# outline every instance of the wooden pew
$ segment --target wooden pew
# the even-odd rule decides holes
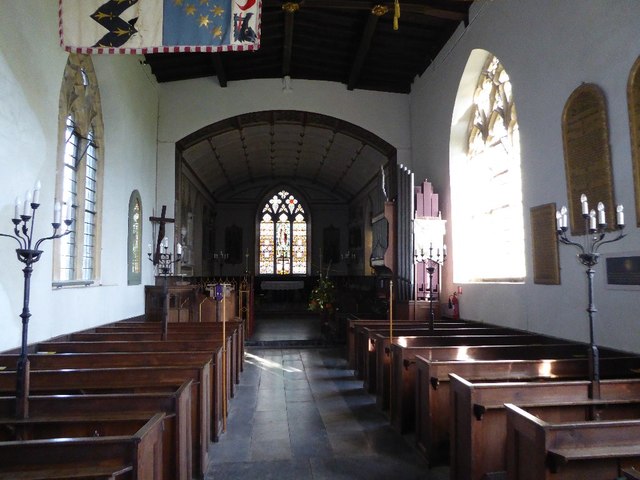
[[[354,357],[354,371],[356,378],[363,379],[366,371],[366,357],[370,346],[369,342],[371,337],[368,330],[379,330],[380,333],[390,333],[389,323],[372,323],[363,322],[359,323],[354,323],[353,327]],[[413,321],[408,322],[404,321],[401,322],[393,321],[393,331],[398,332],[402,330],[419,329],[429,329],[429,325],[425,323]],[[435,328],[441,329],[448,328],[463,328],[466,326],[471,327],[471,325],[459,322],[448,322],[440,321],[435,324]]]
[[[225,323],[225,329],[227,333],[233,335],[233,344],[235,348],[235,363],[239,370],[235,376],[236,382],[239,382],[239,374],[243,369],[245,330],[244,322],[239,319]],[[90,329],[89,331],[108,333],[109,332],[113,333],[119,331],[147,331],[151,330],[158,331],[162,331],[162,324],[158,322],[151,322],[147,321],[143,322],[121,321]],[[203,329],[206,331],[221,332],[223,328],[222,322],[199,322],[195,323],[168,323],[168,332],[193,331],[200,331]]]
[[[581,352],[582,358],[566,358],[568,352],[549,349],[545,346],[520,347],[517,351],[511,351],[511,360],[431,360],[416,356],[416,405],[415,438],[417,447],[429,460],[431,464],[446,463],[449,451],[451,418],[450,387],[450,375],[455,374],[469,381],[482,380],[508,381],[567,380],[588,379],[588,364],[585,351]],[[603,377],[614,378],[626,371],[625,377],[639,376],[632,372],[640,367],[640,357],[608,357],[618,352],[605,349],[601,364]],[[542,359],[518,359],[518,356],[530,357],[533,353]],[[459,455],[468,455],[470,448],[465,447],[468,451],[463,451]],[[460,463],[456,457],[451,463]]]
[[[158,412],[144,426],[131,435],[116,436],[33,440],[0,442],[0,478],[6,479],[116,478],[149,479],[162,478],[162,465],[158,463],[161,459],[163,414]]]
[[[71,353],[93,353],[152,352],[156,354],[162,352],[175,352],[186,357],[196,352],[206,352],[211,356],[213,373],[210,377],[210,384],[211,392],[208,397],[210,401],[209,409],[213,428],[211,437],[213,441],[217,441],[223,428],[222,395],[222,374],[220,366],[222,362],[222,345],[216,341],[198,340],[191,341],[183,340],[174,341],[168,340],[160,341],[138,341],[134,342],[128,341],[102,342],[42,342],[37,345],[37,351],[42,352]],[[229,383],[229,376],[227,376],[227,386]],[[229,393],[227,389],[227,397]]]
[[[70,335],[70,341],[77,342],[129,342],[152,341],[169,341],[173,340],[180,341],[199,340],[197,341],[207,340],[220,343],[222,346],[222,339],[214,333],[194,332],[170,332],[166,340],[162,340],[162,334],[159,332],[141,332],[98,333],[77,333]],[[225,373],[227,393],[229,398],[235,397],[235,386],[239,381],[239,366],[235,363],[237,358],[232,337],[227,337],[226,348],[226,373]]]
[[[60,395],[42,396],[32,395],[29,399],[29,418],[33,420],[64,418],[92,417],[97,412],[102,416],[109,416],[123,412],[143,414],[152,414],[160,412],[165,414],[163,429],[163,462],[165,466],[164,479],[192,480],[191,437],[191,399],[192,381],[187,381],[174,392],[169,394],[158,393],[89,395]],[[15,410],[15,397],[0,397],[0,421],[13,418]]]
[[[480,480],[489,472],[506,472],[507,416],[504,404],[514,402],[524,406],[547,405],[564,405],[588,400],[590,383],[586,380],[574,381],[557,380],[525,382],[511,381],[469,381],[454,374],[450,374],[451,382],[451,459],[450,464],[452,480]],[[602,400],[640,400],[640,379],[607,379],[601,381],[601,392]],[[607,360],[603,360],[603,365],[607,365]]]
[[[364,327],[359,331],[362,336],[362,343],[368,346],[364,362],[363,384],[365,389],[368,393],[376,394],[379,380],[383,384],[388,383],[390,364],[390,349],[391,339],[388,330],[379,330],[375,328]],[[500,327],[480,326],[465,326],[461,325],[457,327],[446,326],[432,330],[421,328],[406,328],[394,329],[394,340],[401,341],[406,337],[444,337],[462,335],[494,335],[523,334],[510,329]],[[377,370],[382,366],[382,371]]]
[[[99,353],[85,352],[79,353],[33,354],[29,355],[30,365],[31,370],[46,370],[100,368],[146,367],[155,366],[173,366],[200,367],[209,364],[209,384],[211,390],[207,397],[211,403],[209,408],[210,430],[210,437],[213,441],[217,441],[222,428],[222,399],[220,386],[215,384],[215,379],[219,377],[218,367],[211,360],[211,353],[206,351],[189,352],[188,356],[181,352],[161,352],[109,352]],[[0,354],[0,367],[4,367],[6,371],[16,370],[18,354]]]
[[[608,401],[597,400],[571,403],[564,405],[550,405],[522,408],[509,403],[505,405],[507,413],[507,477],[512,480],[534,480],[613,479],[620,478],[622,468],[640,468],[640,399],[633,403],[617,399]],[[600,420],[592,420],[590,415],[594,407],[600,408]]]
[[[93,393],[138,392],[171,392],[188,380],[192,380],[192,450],[194,474],[201,477],[207,469],[210,432],[209,404],[210,380],[209,376],[210,368],[209,363],[199,367],[168,367],[162,366],[101,369],[81,369],[30,371],[30,391],[34,393],[51,393],[55,394],[89,392]],[[0,371],[0,392],[5,394],[15,392],[16,373],[9,371]]]
[[[359,359],[357,359],[357,352],[362,350],[359,344],[360,340],[357,334],[359,327],[371,327],[389,330],[389,319],[380,320],[370,319],[349,319],[347,323],[347,356],[349,367],[358,376]],[[426,322],[415,320],[397,320],[393,322],[394,328],[398,328],[405,325],[410,327],[427,326]]]
[[[76,341],[127,341],[131,339],[137,340],[163,340],[161,329],[150,322],[135,324],[129,327],[98,327],[93,332],[80,332],[69,335],[65,338],[59,340]],[[232,398],[235,394],[235,387],[239,382],[244,350],[242,331],[239,324],[235,324],[235,329],[231,325],[226,331],[227,340],[226,349],[229,376],[229,393]],[[222,341],[222,329],[212,328],[202,323],[185,323],[183,324],[171,324],[177,326],[169,329],[167,340],[174,340],[205,339]]]
[[[622,471],[622,478],[626,480],[640,480],[640,471],[633,467],[628,467],[630,468],[623,468]]]
[[[356,352],[360,350],[356,336],[357,329],[362,326],[367,327],[371,327],[389,330],[389,319],[363,319],[358,318],[354,319],[348,319],[346,328],[347,328],[346,336],[347,340],[347,357],[350,370],[357,371],[356,358]],[[409,327],[429,326],[428,321],[418,320],[397,319],[393,321],[394,329],[405,325]],[[436,328],[445,325],[475,325],[481,323],[464,320],[455,320],[449,319],[445,320],[439,319],[434,324]]]
[[[378,375],[379,387],[376,394],[377,406],[383,410],[389,409],[391,424],[397,431],[404,433],[412,430],[415,423],[414,417],[415,407],[415,357],[437,346],[451,346],[462,347],[492,345],[519,345],[550,344],[557,340],[547,336],[527,334],[515,335],[465,335],[441,337],[402,337],[398,339],[394,338],[394,342],[390,346],[390,366],[388,383],[385,378]],[[378,372],[384,372],[383,366],[379,365]],[[566,343],[558,339],[557,343]]]

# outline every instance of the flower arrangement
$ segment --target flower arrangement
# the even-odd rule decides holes
[[[309,302],[309,311],[320,312],[326,311],[330,312],[334,309],[335,295],[335,286],[332,281],[328,277],[328,273],[329,269],[327,269],[327,273],[324,277],[321,272],[318,283],[311,292]]]

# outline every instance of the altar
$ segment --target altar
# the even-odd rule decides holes
[[[256,309],[266,311],[278,311],[278,312],[290,310],[300,311],[308,309],[308,297],[312,280],[304,278],[286,278],[271,276],[273,277],[260,278],[256,279]]]
[[[260,290],[299,290],[304,289],[304,280],[264,280],[260,282]]]

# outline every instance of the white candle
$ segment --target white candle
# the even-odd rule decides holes
[[[566,206],[562,206],[561,209],[562,223],[561,227],[564,229],[567,228],[568,224],[567,208]]]
[[[15,219],[19,219],[20,217],[20,204],[21,206],[20,198],[18,197],[16,197],[15,206],[14,217]]]
[[[34,191],[33,194],[33,203],[35,204],[39,204],[39,197],[41,186],[41,182],[38,180],[35,185]]]
[[[624,209],[623,205],[618,205],[616,208],[616,222],[619,227],[625,226],[624,225]]]
[[[179,242],[176,249],[177,255],[181,255],[182,253],[182,246]]]
[[[25,193],[25,198],[23,211],[23,215],[27,216],[28,214],[29,216],[29,211],[32,198],[32,194],[30,190]]]
[[[164,248],[168,248],[168,237],[164,237],[163,242],[163,246]]]
[[[68,218],[67,217],[71,216],[70,209],[69,205],[68,205],[67,201],[63,201],[61,204],[61,219],[65,220]]]
[[[556,211],[556,215],[557,229],[559,232],[562,228],[562,213],[561,215],[560,211]]]
[[[148,253],[151,254],[152,252],[152,245],[150,242],[148,245]]]
[[[604,204],[600,201],[597,206],[598,214],[598,223],[601,227],[606,225],[605,210]]]
[[[582,194],[580,198],[582,209],[582,215],[589,215],[589,209],[586,195],[584,194]]]
[[[62,223],[61,222],[61,206],[60,202],[56,200],[54,204],[54,217],[53,223],[58,224]]]
[[[443,256],[446,257],[447,253],[447,247],[445,243],[443,246]]]
[[[589,229],[593,231],[597,230],[596,229],[596,213],[594,209],[591,209],[589,213]]]

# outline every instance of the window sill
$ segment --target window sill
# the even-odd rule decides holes
[[[52,287],[55,289],[65,288],[78,287],[85,287],[92,286],[96,283],[92,280],[75,280],[73,281],[56,281],[52,282]]]

